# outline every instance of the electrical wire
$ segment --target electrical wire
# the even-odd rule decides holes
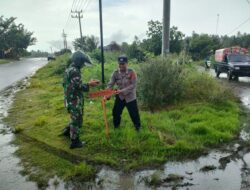
[[[230,32],[226,34],[226,35],[230,34],[234,32],[244,25],[249,21],[250,21],[250,18],[247,19],[235,28]]]

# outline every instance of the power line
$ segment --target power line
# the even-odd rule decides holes
[[[84,1],[82,0],[80,4],[79,5],[79,10],[82,10],[83,6],[82,5],[86,4],[86,0]]]
[[[80,31],[81,43],[83,39],[82,33],[81,20],[82,17],[83,19],[82,10],[79,11],[71,11],[71,13],[75,13],[75,15],[71,15],[72,18],[78,18]]]
[[[76,2],[76,5],[74,9],[72,10],[75,11],[79,11],[80,9],[79,5],[80,5],[83,0],[79,0],[77,4]]]
[[[83,11],[86,12],[89,5],[91,1],[90,0],[86,0],[85,6],[83,7]]]
[[[69,23],[71,16],[71,11],[72,11],[74,6],[76,2],[76,0],[73,0],[72,4],[71,9],[69,12],[68,17],[66,23],[64,27],[65,30],[66,28]]]
[[[235,28],[230,32],[225,35],[227,35],[232,33],[239,29],[241,27],[249,21],[250,21],[250,18],[247,19],[238,26]]]
[[[72,5],[71,10],[73,10],[73,9],[76,4],[77,0],[74,0]]]
[[[82,13],[87,11],[88,6],[89,6],[91,1],[89,0],[73,0],[72,2],[71,9],[68,16],[67,21],[64,27],[64,31],[67,28],[73,28],[70,26],[78,24],[76,23],[79,22],[80,34],[82,40],[82,31],[81,20],[79,19],[83,18],[83,17]],[[70,32],[69,29],[67,29],[68,36],[73,39],[77,39],[78,38],[75,32],[71,30]],[[75,15],[72,15],[72,13],[75,13]],[[77,19],[71,19],[73,18],[79,18]],[[80,12],[80,16],[79,14],[78,12]]]

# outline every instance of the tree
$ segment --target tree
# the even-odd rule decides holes
[[[162,23],[158,21],[152,21],[152,20],[148,22],[148,31],[146,33],[148,38],[143,40],[142,44],[141,45],[144,50],[147,51],[154,53],[154,55],[159,55],[161,54],[162,40]]]
[[[113,41],[108,45],[109,51],[120,51],[121,49],[120,45],[117,43],[117,42]]]
[[[15,22],[16,18],[12,17],[4,19],[3,15],[0,18],[0,42],[1,40],[0,47],[0,58],[4,57],[15,58],[19,58],[22,54],[26,52],[27,47],[31,45],[34,45],[36,41],[36,38],[32,37],[33,33],[28,31],[25,29],[23,24],[20,24],[16,25]]]
[[[250,48],[250,34],[245,34],[247,33],[242,34],[239,32],[238,31],[237,35],[231,36],[231,37],[226,35],[221,37],[221,39],[223,47],[227,47],[238,46],[246,48]]]
[[[96,49],[97,49],[99,42],[98,38],[92,35],[90,36],[83,36],[83,38],[78,38],[73,41],[73,45],[75,50],[80,49],[87,52],[91,52]]]
[[[126,42],[122,42],[121,47],[121,52],[126,54],[127,51],[129,47],[129,44]]]
[[[137,59],[137,61],[142,62],[140,61],[145,61],[145,54],[141,48],[140,46],[141,42],[140,42],[138,37],[136,35],[133,42],[133,43],[127,47],[126,52],[127,56],[131,59]]]
[[[159,55],[161,54],[162,42],[162,23],[158,21],[152,21],[152,20],[148,22],[148,30],[146,33],[148,38],[143,40],[142,44],[141,45],[144,50],[150,52],[154,53],[154,55]],[[179,29],[175,26],[174,26],[170,28],[170,52],[173,53],[180,53],[183,47],[183,39],[185,35],[180,31],[177,30]]]
[[[198,34],[194,32],[193,31],[192,37],[188,37],[187,39],[189,48],[188,46],[189,51],[191,54],[192,58],[196,60],[203,59],[208,56],[212,54],[210,53],[213,52],[217,49],[220,49],[222,46],[219,36],[204,34]]]
[[[185,35],[180,31],[177,30],[179,29],[175,26],[174,26],[170,28],[170,52],[173,53],[180,53],[183,48],[184,41],[183,39]]]

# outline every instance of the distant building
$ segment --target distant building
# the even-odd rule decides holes
[[[121,46],[114,41],[112,41],[109,45],[105,46],[104,47],[104,51],[112,51],[110,52],[115,51],[121,51]]]

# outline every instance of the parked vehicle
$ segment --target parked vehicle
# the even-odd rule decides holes
[[[205,62],[205,69],[210,69],[211,65],[211,61],[206,59]]]
[[[238,77],[248,76],[249,78],[250,74],[250,57],[246,54],[248,53],[247,49],[238,47],[230,47],[232,48],[227,48],[216,50],[215,55],[215,62],[216,62],[214,66],[217,78],[222,73],[227,73],[227,77],[229,81],[233,79],[238,80]]]
[[[50,54],[49,54],[47,58],[49,60],[47,61],[54,60],[56,59],[55,56],[56,55]]]

